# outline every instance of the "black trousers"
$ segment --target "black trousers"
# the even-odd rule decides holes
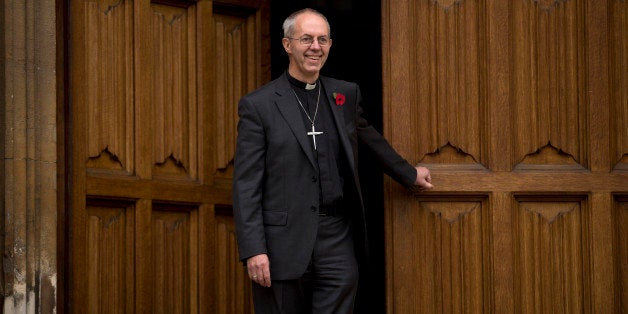
[[[351,226],[347,218],[340,216],[320,216],[318,233],[311,260],[305,274],[300,278],[293,280],[273,280],[269,289],[253,283],[253,297],[256,314],[299,314],[306,313],[316,314],[337,313],[341,314],[353,312],[355,295],[357,290],[358,278],[358,269],[354,250]]]

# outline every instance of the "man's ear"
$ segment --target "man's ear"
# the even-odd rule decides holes
[[[282,44],[284,48],[285,51],[289,54],[291,53],[291,49],[290,40],[287,38],[283,38],[282,40]]]

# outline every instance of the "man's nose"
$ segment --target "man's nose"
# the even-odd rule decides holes
[[[310,46],[310,49],[320,49],[321,47],[319,43],[317,38],[315,38]]]

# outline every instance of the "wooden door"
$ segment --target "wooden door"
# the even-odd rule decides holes
[[[387,0],[383,1],[384,133],[404,156],[433,169],[434,192],[410,194],[389,180],[385,183],[386,211],[387,303],[388,313],[628,313],[628,269],[625,264],[628,257],[628,74],[628,2],[620,0],[513,0],[509,1],[449,0]]]
[[[71,158],[69,165],[70,207],[68,223],[69,247],[67,300],[73,313],[129,313],[142,312],[165,313],[251,313],[248,281],[237,258],[231,211],[231,173],[237,118],[237,102],[240,96],[269,80],[268,29],[269,21],[268,2],[260,0],[207,1],[183,0],[83,0],[71,2],[69,16],[70,118],[68,147]]]

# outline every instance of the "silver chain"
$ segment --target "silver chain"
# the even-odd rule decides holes
[[[309,121],[310,121],[313,127],[316,118],[319,106],[320,95],[321,91],[320,84],[318,87],[318,93],[316,106],[314,115],[313,120],[308,113],[308,112],[304,107],[302,103],[294,90],[294,89],[291,88],[291,89],[297,100],[299,105],[306,115]]]

